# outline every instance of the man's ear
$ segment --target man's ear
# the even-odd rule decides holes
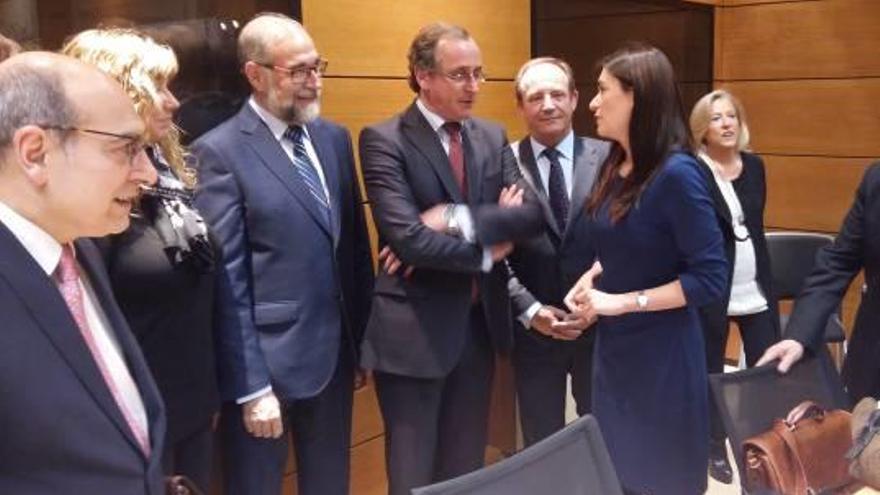
[[[247,61],[242,68],[243,73],[252,87],[260,92],[265,92],[266,78],[262,70],[260,65],[253,61]]]
[[[425,88],[429,81],[431,75],[431,71],[422,69],[415,69],[415,79],[418,84],[420,88]]]
[[[45,130],[37,126],[27,125],[16,130],[13,136],[11,152],[17,165],[28,179],[36,185],[44,185],[48,178],[48,155],[52,145],[50,138]]]

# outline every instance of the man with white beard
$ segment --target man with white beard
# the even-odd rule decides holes
[[[342,495],[348,493],[352,396],[359,342],[367,319],[373,282],[372,263],[348,130],[318,117],[322,78],[327,65],[302,25],[281,14],[262,14],[243,27],[238,43],[240,61],[253,93],[239,113],[199,139],[192,148],[198,161],[199,179],[196,201],[222,248],[223,260],[217,306],[217,340],[220,386],[225,401],[221,422],[225,455],[224,468],[227,495],[279,494],[286,460],[288,438],[294,438],[299,494]]]

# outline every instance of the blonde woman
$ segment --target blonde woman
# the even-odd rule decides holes
[[[142,195],[138,214],[127,231],[101,240],[116,297],[140,344],[166,404],[168,425],[163,465],[167,474],[185,474],[206,491],[210,480],[212,420],[219,406],[212,336],[214,289],[214,250],[203,222],[190,203],[194,176],[185,164],[184,155],[172,117],[179,104],[167,87],[179,69],[172,49],[134,31],[117,29],[97,29],[81,32],[66,43],[61,52],[96,66],[119,81],[131,98],[138,113],[145,123],[148,153],[158,173],[158,182]]]
[[[771,277],[763,220],[766,197],[765,167],[759,156],[748,152],[749,132],[742,105],[733,95],[723,90],[716,90],[704,96],[695,104],[690,117],[690,127],[704,174],[707,180],[724,238],[725,254],[729,264],[729,282],[723,298],[715,304],[702,308],[701,315],[705,338],[708,373],[722,372],[730,320],[737,322],[743,340],[747,366],[753,366],[766,349],[779,339],[778,307],[770,289]],[[721,483],[732,483],[732,470],[726,454],[724,429],[717,408],[710,404],[710,451],[709,474]]]

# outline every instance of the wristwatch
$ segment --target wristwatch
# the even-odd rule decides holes
[[[462,233],[458,220],[455,215],[455,204],[448,204],[444,210],[443,215],[446,222],[446,233],[455,237],[460,237]]]
[[[641,312],[646,312],[648,309],[649,299],[644,290],[642,290],[637,293],[636,299],[636,303],[637,309]]]

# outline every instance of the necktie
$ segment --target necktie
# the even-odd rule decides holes
[[[133,408],[140,407],[141,417],[145,417],[137,386],[126,368],[120,373],[112,374],[108,365],[108,357],[104,355],[90,326],[86,317],[82,291],[79,282],[79,275],[72,247],[68,244],[63,246],[61,260],[53,275],[63,298],[71,313],[91,354],[97,365],[105,382],[131,430],[144,452],[149,456],[150,444],[145,422],[138,422]],[[135,400],[126,401],[126,393]]]
[[[456,122],[447,122],[442,125],[449,137],[449,150],[448,157],[452,171],[463,197],[467,202],[468,192],[468,187],[461,136],[461,124]]]
[[[291,126],[284,132],[284,137],[292,142],[294,149],[294,164],[299,176],[306,186],[318,206],[323,218],[328,226],[330,222],[330,208],[328,200],[315,166],[307,154],[303,139],[303,128],[300,126]]]
[[[570,204],[567,192],[563,171],[558,158],[560,153],[554,148],[547,148],[541,153],[547,158],[550,163],[550,170],[548,184],[548,194],[550,206],[561,233],[565,231]]]

